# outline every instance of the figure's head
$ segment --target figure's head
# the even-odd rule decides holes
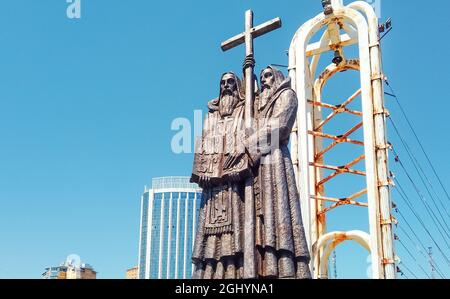
[[[260,77],[261,85],[261,92],[260,96],[263,103],[266,103],[274,94],[277,90],[280,85],[284,82],[285,78],[282,72],[272,66],[269,66],[262,70]]]
[[[228,95],[232,95],[236,93],[238,88],[238,85],[236,76],[232,73],[226,73],[222,76],[220,84],[220,90],[221,96]]]
[[[261,88],[263,92],[267,89],[274,90],[279,86],[281,85],[285,78],[282,72],[272,66],[269,66],[262,70],[260,77],[261,83]]]
[[[233,111],[239,102],[244,98],[242,95],[242,85],[240,80],[235,74],[231,72],[224,73],[221,78],[220,85],[219,110],[222,117],[229,116],[233,113]]]
[[[260,79],[261,81],[261,87],[264,92],[265,89],[269,89],[273,88],[273,87],[275,80],[274,76],[273,71],[271,68],[267,68],[262,71]]]

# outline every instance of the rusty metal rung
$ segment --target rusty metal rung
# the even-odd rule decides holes
[[[359,111],[355,111],[347,108],[347,106],[357,98],[361,93],[361,89],[359,89],[342,104],[340,105],[334,105],[326,103],[308,100],[308,103],[314,106],[319,107],[325,108],[333,110],[333,114],[326,119],[330,118],[330,119],[334,116],[340,113],[346,113],[355,115],[359,116],[363,116],[363,113]],[[324,124],[320,125],[319,124],[319,128],[323,126]],[[325,122],[325,123],[329,121],[330,120],[326,121]]]
[[[360,88],[359,90],[358,90],[344,102],[341,106],[345,107],[355,100],[359,95],[361,95],[362,92]]]
[[[354,140],[340,136],[336,136],[319,132],[311,131],[307,132],[311,135],[318,137],[329,139],[337,141],[341,143],[349,143],[364,146],[364,143],[360,141]]]
[[[348,205],[353,205],[349,202],[344,201],[336,203],[331,206],[327,208],[326,208],[318,213],[318,216],[321,216],[341,206]],[[361,205],[355,205],[358,206],[363,206]]]
[[[355,170],[344,167],[339,167],[328,165],[321,164],[317,163],[311,163],[308,165],[315,167],[321,168],[324,169],[333,170],[340,173],[346,173],[359,175],[363,176],[366,176],[366,173],[362,171]]]
[[[347,199],[349,198],[342,199],[327,197],[313,195],[309,196],[313,199],[314,199],[327,202],[338,203],[347,202],[347,205],[351,205],[363,207],[368,207],[368,204],[366,203],[358,202],[351,200]]]
[[[359,157],[352,161],[348,164],[347,163],[346,167],[349,168],[357,164],[363,160],[365,159],[365,154],[364,154],[360,156]]]
[[[340,113],[336,111],[338,110],[335,110],[327,117],[316,127],[314,131],[318,131],[326,124],[337,115]]]
[[[358,116],[363,116],[363,112],[350,109],[346,108],[342,108],[342,106],[333,105],[325,103],[317,102],[309,100],[308,99],[308,103],[314,106],[319,107],[335,110],[343,109],[342,112],[342,113],[346,113]]]
[[[367,189],[364,189],[354,194],[347,199],[352,200],[353,200],[367,193]]]
[[[319,212],[318,215],[322,215],[327,213],[337,208],[338,207],[346,205],[350,205],[362,207],[368,207],[368,204],[355,201],[353,200],[355,199],[366,193],[367,193],[367,189],[365,189],[347,198],[340,199],[334,198],[325,197],[317,196],[311,196],[311,198],[318,200],[330,202],[331,202],[335,203],[333,205]]]

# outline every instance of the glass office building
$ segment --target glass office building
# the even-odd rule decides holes
[[[189,177],[167,177],[153,179],[151,189],[145,188],[141,201],[141,214],[138,269],[139,279],[188,279],[192,277],[193,266],[191,261],[192,251],[198,220],[198,216],[202,193],[198,185],[189,183]]]

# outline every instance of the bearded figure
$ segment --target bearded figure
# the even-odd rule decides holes
[[[255,101],[254,113],[257,131],[247,139],[247,144],[257,144],[257,150],[252,152],[252,164],[258,164],[254,187],[256,205],[256,244],[258,276],[264,278],[286,278],[307,279],[312,278],[309,267],[310,257],[302,221],[299,194],[297,189],[293,166],[288,147],[289,139],[296,117],[298,105],[296,93],[291,89],[290,78],[286,79],[280,71],[273,67],[269,66],[261,72],[261,92]]]
[[[202,138],[197,141],[193,172],[191,181],[199,184],[203,191],[197,232],[192,257],[195,269],[193,275],[193,279],[235,279],[243,277],[243,245],[244,197],[245,180],[251,173],[248,155],[245,154],[245,147],[242,141],[245,137],[244,118],[244,93],[240,79],[233,73],[226,73],[221,77],[220,90],[220,97],[208,103],[209,112],[204,123]]]

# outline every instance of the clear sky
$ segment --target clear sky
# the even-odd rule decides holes
[[[67,19],[65,0],[2,0],[0,6],[0,278],[39,278],[45,267],[59,264],[70,254],[76,254],[99,270],[99,278],[123,278],[126,269],[137,264],[140,198],[145,185],[150,185],[152,177],[171,175],[190,175],[192,155],[177,155],[171,152],[171,122],[178,117],[193,119],[193,110],[204,109],[207,101],[217,96],[220,75],[228,69],[240,73],[243,56],[242,48],[223,54],[220,49],[220,42],[242,31],[244,11],[251,7],[254,11],[257,24],[279,15],[283,20],[283,28],[255,42],[257,70],[270,63],[287,64],[286,51],[297,27],[321,11],[320,0],[286,1],[248,0],[214,1],[81,0],[81,19]],[[448,121],[450,80],[448,75],[450,42],[445,36],[450,26],[448,1],[440,0],[424,1],[382,0],[382,18],[393,17],[395,28],[383,42],[385,71],[414,124],[446,187],[450,189]],[[365,277],[367,253],[359,247],[347,244],[338,249],[338,269],[340,277]],[[338,218],[331,223],[338,229],[351,229],[364,218],[347,210]],[[392,102],[387,102],[396,118],[401,118]]]

